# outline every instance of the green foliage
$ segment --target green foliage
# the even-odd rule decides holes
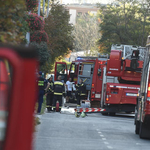
[[[28,26],[25,20],[26,20],[26,13],[25,15],[26,8],[25,1],[23,0],[11,0],[13,1],[7,0],[1,0],[0,3],[0,42],[4,43],[8,43],[15,44],[22,43],[24,41],[26,32],[29,30],[28,27]]]
[[[73,40],[72,33],[73,28],[71,24],[69,24],[70,16],[68,10],[63,6],[57,3],[58,4],[53,4],[55,3],[51,4],[51,10],[50,10],[48,18],[45,19],[45,31],[47,32],[49,39],[48,47],[52,56],[54,59],[60,56],[63,56],[69,52],[69,49],[72,49],[73,44]]]
[[[40,44],[35,42],[31,42],[30,45],[34,47],[38,50],[39,57],[39,61],[41,66],[45,65],[46,61],[47,61],[50,54],[49,55],[48,50],[47,43],[45,42],[41,42]]]
[[[147,3],[143,3],[136,0],[118,0],[120,1],[115,1],[115,3],[110,4],[106,6],[103,6],[99,5],[100,9],[100,18],[102,19],[102,23],[100,25],[100,29],[102,36],[102,37],[99,41],[100,48],[101,52],[105,52],[109,53],[110,51],[111,44],[125,44],[138,45],[145,46],[146,42],[146,39],[149,34],[150,28],[150,18],[149,9],[150,7],[148,1]]]
[[[75,38],[74,39],[74,43],[75,51],[84,51],[94,49],[96,46],[96,42],[100,37],[100,33],[98,32],[99,28],[99,21],[98,16],[91,13],[87,13],[89,14],[82,14],[77,16],[77,20],[75,25],[74,28],[73,34]],[[98,50],[98,48],[95,49]],[[93,51],[94,53],[94,50]]]

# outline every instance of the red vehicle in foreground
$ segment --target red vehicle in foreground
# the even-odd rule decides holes
[[[5,150],[32,150],[32,135],[34,127],[34,116],[33,116],[36,99],[37,98],[36,93],[37,88],[36,79],[36,74],[35,74],[37,66],[37,57],[36,50],[24,48],[22,46],[21,48],[3,47],[1,45],[0,50],[0,149]]]
[[[150,69],[150,37],[149,35],[147,42],[147,47],[146,45],[147,50],[145,55],[144,58],[144,62],[142,74],[141,83],[140,87],[139,96],[137,98],[137,103],[135,115],[135,133],[138,134],[139,134],[140,138],[150,138],[150,73],[149,75]]]
[[[110,57],[107,61],[107,65],[103,70],[103,77],[102,90],[101,107],[106,109],[106,112],[103,114],[109,114],[113,115],[117,112],[124,112],[128,113],[136,111],[135,110],[136,103],[136,99],[138,92],[140,88],[140,83],[143,64],[144,59],[144,55],[146,51],[147,50],[143,47],[128,45],[112,45],[111,50]]]

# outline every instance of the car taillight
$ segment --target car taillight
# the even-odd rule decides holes
[[[109,99],[109,95],[106,96],[106,101],[110,100]]]
[[[147,96],[147,100],[150,105],[150,82],[148,85]]]
[[[94,88],[94,84],[92,84],[92,88]]]

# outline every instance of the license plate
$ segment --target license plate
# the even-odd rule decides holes
[[[95,94],[95,98],[100,98],[100,94]]]
[[[126,93],[126,96],[138,96],[138,94],[132,93]]]

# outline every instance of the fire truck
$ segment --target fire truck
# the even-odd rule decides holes
[[[67,64],[64,62],[56,62],[55,67],[55,72],[54,79],[56,82],[58,75],[61,75],[63,83],[64,82],[65,82],[70,78],[73,80],[71,81],[75,83],[79,83],[79,80],[82,79],[86,85],[87,95],[87,100],[90,100],[90,104],[92,108],[95,107],[100,107],[101,95],[102,89],[103,73],[103,69],[106,64],[108,56],[109,55],[99,55],[99,57],[79,57],[74,61],[71,63],[69,71],[67,68]]]
[[[107,61],[107,65],[103,69],[103,77],[102,88],[101,103],[101,107],[106,109],[105,113],[102,114],[108,114],[113,115],[118,112],[124,112],[128,113],[133,112],[135,111],[136,99],[138,92],[140,88],[141,73],[143,65],[145,51],[147,50],[143,47],[128,45],[112,45],[111,50],[110,57]]]
[[[140,86],[139,95],[137,98],[137,104],[135,114],[135,133],[138,134],[139,134],[140,138],[150,138],[150,78],[149,74],[150,70],[150,36],[148,36],[147,45],[146,47],[147,49],[144,59],[143,69],[142,74],[141,82]]]
[[[66,82],[67,78],[71,77],[74,82],[78,83],[81,77],[85,82],[87,90],[87,99],[90,100],[91,108],[101,108],[105,109],[104,115],[108,114],[113,115],[118,112],[124,112],[129,113],[135,111],[136,99],[140,86],[141,74],[143,65],[144,57],[146,50],[144,47],[128,45],[119,45],[115,44],[117,45],[112,45],[110,54],[109,59],[96,58],[79,58],[71,63],[71,66],[69,72],[60,70],[67,70],[67,65],[63,62],[56,62],[55,69],[55,81],[60,73],[63,78],[64,82]],[[63,66],[64,67],[60,67],[60,65]]]

